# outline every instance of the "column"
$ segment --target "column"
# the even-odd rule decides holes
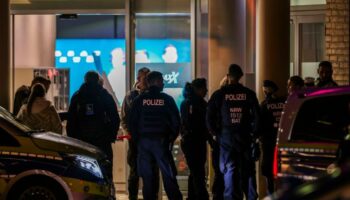
[[[0,3],[0,59],[0,106],[5,107],[3,108],[9,109],[10,107],[11,93],[11,72],[10,45],[10,25],[9,4],[9,0],[1,0]]]
[[[257,0],[257,14],[256,19],[257,23],[256,42],[256,53],[257,57],[256,62],[256,79],[257,91],[259,99],[263,99],[263,94],[261,89],[263,80],[268,79],[274,81],[280,87],[279,94],[284,96],[286,92],[287,81],[289,77],[289,64],[290,66],[289,55],[290,47],[289,43],[290,37],[289,39],[290,4],[290,0]]]
[[[246,40],[246,1],[230,0],[215,0],[209,1],[208,20],[209,20],[208,62],[209,94],[212,94],[215,90],[219,88],[219,84],[222,78],[227,74],[229,65],[232,63],[240,64],[245,72]]]
[[[268,79],[274,81],[279,87],[279,95],[286,95],[286,91],[287,81],[289,77],[289,53],[290,49],[289,42],[289,29],[290,1],[286,0],[257,0],[256,9],[257,10],[256,17],[256,82],[257,94],[260,101],[263,99],[262,84],[264,79]],[[266,195],[266,188],[265,179],[259,174],[259,196],[262,197]],[[260,167],[256,170],[260,173]]]

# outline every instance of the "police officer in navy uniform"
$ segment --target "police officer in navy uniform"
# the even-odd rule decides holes
[[[224,183],[225,187],[224,194],[224,199],[227,200],[235,199],[239,200],[243,199],[243,192],[247,195],[246,199],[257,199],[257,194],[256,189],[250,188],[248,182],[248,177],[252,177],[252,172],[256,169],[250,169],[253,161],[252,158],[251,144],[258,135],[260,111],[259,104],[255,92],[245,87],[239,83],[240,78],[244,75],[239,65],[233,64],[229,66],[228,81],[227,85],[214,92],[208,103],[207,120],[207,125],[210,132],[219,138],[220,152],[220,168],[224,176]]]
[[[138,70],[137,77],[137,81],[133,90],[129,91],[125,97],[123,101],[121,112],[121,125],[126,134],[130,134],[130,129],[127,122],[128,117],[130,114],[131,106],[134,100],[141,94],[147,91],[148,86],[146,79],[147,74],[150,73],[150,69],[144,67]],[[138,198],[139,180],[139,176],[137,172],[137,146],[136,141],[131,137],[128,142],[129,146],[127,154],[127,162],[130,168],[128,180],[128,192],[129,200],[137,200]],[[156,166],[154,169],[156,173],[154,174],[156,175],[155,180],[159,180],[159,170]],[[156,188],[159,188],[159,181],[156,181]]]
[[[263,154],[261,167],[262,175],[266,177],[267,186],[267,190],[268,194],[272,194],[274,192],[273,169],[273,163],[274,149],[276,145],[278,127],[281,116],[284,106],[285,98],[278,97],[274,94],[278,91],[278,86],[272,81],[268,80],[264,80],[263,85],[263,90],[265,97],[264,101],[261,104],[261,138],[262,148]]]
[[[140,95],[135,99],[130,112],[130,116],[128,121],[132,137],[137,142],[138,148],[138,156],[137,160],[138,172],[143,181],[143,196],[145,200],[155,200],[157,192],[154,168],[154,163],[156,162],[161,171],[165,190],[169,199],[172,200],[179,200],[183,198],[179,188],[176,178],[177,173],[173,157],[171,152],[173,144],[179,134],[180,124],[180,118],[178,109],[172,97],[162,92],[164,86],[162,74],[154,70],[147,75],[147,80],[149,87],[148,91]]]
[[[207,141],[209,137],[208,131],[205,125],[207,103],[204,98],[207,93],[206,79],[202,78],[198,78],[189,83],[187,83],[184,89],[183,95],[185,98],[180,107],[181,115],[181,147],[185,155],[186,161],[190,171],[190,174],[188,180],[188,200],[208,200],[209,196],[206,187],[205,166],[207,154]]]

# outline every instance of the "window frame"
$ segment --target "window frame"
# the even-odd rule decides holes
[[[293,69],[291,70],[292,74],[289,75],[302,75],[301,72],[302,71],[301,66],[302,61],[301,58],[301,51],[300,28],[300,24],[309,23],[324,23],[325,25],[326,17],[326,5],[311,5],[309,6],[291,6],[290,17],[290,22],[294,29],[294,31],[290,34],[293,34],[294,38],[294,49],[289,49],[293,52],[294,58],[292,61],[293,65]],[[326,56],[326,50],[325,48],[324,55],[324,59]],[[289,37],[292,38],[292,36]]]

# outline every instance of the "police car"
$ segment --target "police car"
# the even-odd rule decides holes
[[[311,89],[294,94],[288,98],[284,110],[282,114],[278,132],[278,141],[275,149],[274,170],[274,174],[277,179],[277,185],[280,188],[292,183],[298,184],[306,181],[315,180],[327,172],[328,167],[336,160],[336,155],[339,143],[343,140],[348,131],[348,126],[350,123],[350,86],[343,87],[316,89]]]
[[[57,134],[40,130],[33,130],[15,120],[15,118],[10,113],[0,106],[0,199],[8,200],[21,199],[55,199],[60,200],[83,199],[114,199],[114,189],[111,177],[107,171],[110,166],[103,153],[95,147],[86,143],[67,137]]]

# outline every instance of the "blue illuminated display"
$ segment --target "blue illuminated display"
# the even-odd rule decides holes
[[[125,95],[126,74],[125,69],[125,40],[121,39],[56,39],[55,64],[57,68],[68,68],[70,71],[70,97],[77,90],[83,82],[84,74],[90,70],[96,70],[105,74],[120,105]],[[175,101],[179,105],[182,99],[182,89],[185,82],[191,80],[191,53],[189,40],[173,39],[137,39],[135,54],[136,70],[140,67],[148,67],[152,70],[156,70],[160,71],[164,74],[165,82],[165,92],[174,97]]]

